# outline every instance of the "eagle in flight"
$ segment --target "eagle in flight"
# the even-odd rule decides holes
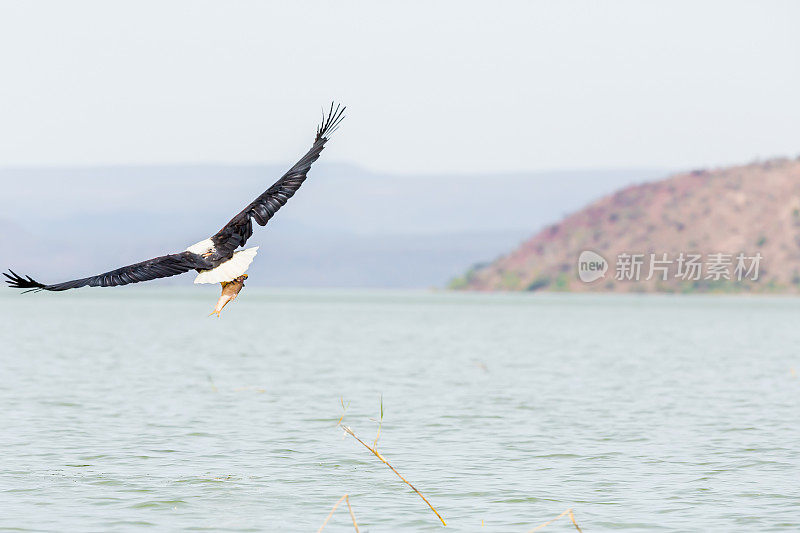
[[[83,287],[109,287],[141,282],[178,275],[193,270],[199,272],[193,283],[221,283],[222,293],[212,315],[220,316],[221,309],[236,297],[242,288],[247,277],[246,271],[256,255],[258,247],[239,250],[253,234],[253,220],[263,227],[300,187],[305,180],[312,165],[319,157],[325,145],[344,117],[345,107],[332,104],[317,130],[314,142],[309,151],[283,176],[233,218],[213,236],[190,246],[184,251],[155,258],[123,267],[101,274],[84,278],[52,284],[39,283],[29,276],[22,277],[11,270],[3,274],[10,287],[30,292],[47,291],[61,291]]]

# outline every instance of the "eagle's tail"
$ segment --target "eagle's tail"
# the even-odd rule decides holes
[[[37,292],[42,290],[46,290],[46,285],[40,283],[28,276],[24,278],[13,271],[9,268],[9,273],[2,273],[7,279],[5,280],[11,288],[22,289],[27,289],[23,292]]]

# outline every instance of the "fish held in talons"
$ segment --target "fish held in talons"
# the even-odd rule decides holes
[[[247,273],[228,282],[221,282],[222,292],[214,310],[209,316],[217,315],[219,318],[222,310],[227,304],[235,299],[244,286],[244,282],[248,277]]]

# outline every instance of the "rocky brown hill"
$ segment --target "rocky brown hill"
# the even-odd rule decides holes
[[[696,292],[711,291],[772,292],[800,292],[800,161],[779,159],[714,170],[698,170],[673,176],[661,181],[632,186],[600,199],[556,224],[545,228],[512,252],[488,264],[476,266],[450,284],[455,289],[527,291]],[[586,282],[579,279],[578,257],[585,251],[595,252],[607,261],[607,273],[595,281]],[[583,272],[596,266],[584,263]],[[637,281],[634,271],[636,263],[640,270]],[[700,268],[689,268],[690,260]]]

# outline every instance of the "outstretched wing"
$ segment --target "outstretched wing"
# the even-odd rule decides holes
[[[212,269],[231,257],[235,249],[243,245],[252,234],[252,218],[262,227],[302,185],[312,164],[317,160],[327,141],[344,117],[345,107],[331,104],[331,108],[318,128],[314,143],[309,151],[280,179],[232,219],[211,239],[213,246],[202,254],[186,251],[181,253],[168,255],[120,268],[100,275],[49,285],[39,283],[29,276],[23,277],[10,270],[3,274],[10,287],[32,291],[60,291],[87,286],[107,287],[140,282],[177,275],[192,270],[203,270]]]
[[[159,257],[124,267],[105,273],[85,278],[48,285],[37,282],[29,276],[23,277],[10,270],[9,273],[3,273],[10,287],[32,291],[62,291],[86,286],[97,287],[107,287],[147,281],[177,275],[195,269],[204,269],[212,267],[202,256],[187,251]]]
[[[253,232],[252,218],[263,227],[300,187],[305,180],[312,164],[319,158],[320,154],[329,138],[344,117],[345,107],[336,106],[332,103],[328,114],[323,116],[323,120],[316,133],[315,141],[311,148],[291,169],[268,189],[228,222],[218,233],[211,237],[215,251],[215,258],[229,258],[235,249],[244,245]]]

